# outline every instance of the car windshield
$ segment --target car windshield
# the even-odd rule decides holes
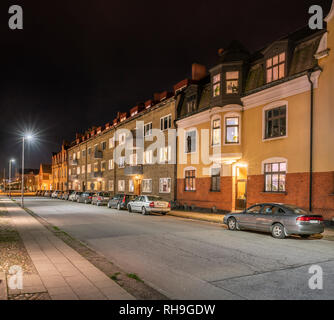
[[[149,196],[147,197],[148,201],[164,201],[164,199],[160,197]]]
[[[300,215],[300,214],[305,215],[309,214],[309,212],[301,208],[294,205],[285,205],[283,206],[290,210],[294,212],[295,214]]]

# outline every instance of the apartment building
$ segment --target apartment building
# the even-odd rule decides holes
[[[43,191],[52,189],[52,165],[48,164],[40,164],[39,174],[36,176],[37,186],[37,190],[43,190]]]
[[[220,62],[210,70],[210,76],[197,84],[189,86],[185,89],[186,98],[178,111],[177,125],[179,136],[179,151],[177,171],[177,199],[180,204],[200,208],[225,211],[241,210],[251,205],[262,202],[290,203],[323,214],[328,220],[334,216],[334,133],[331,126],[334,121],[333,107],[334,63],[330,48],[334,48],[334,8],[327,18],[327,30],[312,31],[308,28],[304,28],[272,43],[265,48],[251,55],[241,44],[234,42],[227,48],[219,51]]]
[[[64,141],[61,148],[61,151],[57,153],[53,153],[52,158],[52,190],[55,190],[64,191],[68,190],[68,165],[67,154],[68,144]]]

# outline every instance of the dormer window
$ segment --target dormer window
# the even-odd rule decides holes
[[[213,77],[213,97],[219,97],[221,93],[221,74],[218,74]]]
[[[271,82],[276,81],[285,77],[286,56],[285,52],[282,53],[271,58],[266,60],[267,78],[267,83]]]
[[[234,71],[230,72],[226,72],[226,94],[238,94],[239,90],[239,71]]]
[[[194,96],[189,97],[187,103],[187,108],[188,114],[191,113],[195,112],[196,110],[196,95],[192,95]]]

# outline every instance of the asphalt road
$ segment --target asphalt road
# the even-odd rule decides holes
[[[283,240],[275,240],[269,235],[251,232],[230,232],[220,225],[187,220],[168,216],[147,216],[88,205],[49,199],[27,198],[25,202],[27,207],[56,226],[89,245],[93,249],[101,253],[129,273],[135,273],[146,282],[172,299],[194,300],[199,299],[207,300],[244,299],[334,299],[334,242],[319,238],[304,240],[296,237]],[[323,270],[323,290],[313,290],[309,289],[309,280],[312,276],[308,269],[313,265],[321,266]]]

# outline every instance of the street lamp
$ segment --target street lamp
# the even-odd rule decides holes
[[[24,208],[24,162],[25,146],[25,142],[26,140],[29,141],[33,140],[33,136],[31,134],[27,134],[22,137],[22,173],[21,190],[21,207]]]
[[[11,179],[12,167],[12,163],[16,161],[13,159],[12,158],[9,162],[9,196],[11,199]]]

